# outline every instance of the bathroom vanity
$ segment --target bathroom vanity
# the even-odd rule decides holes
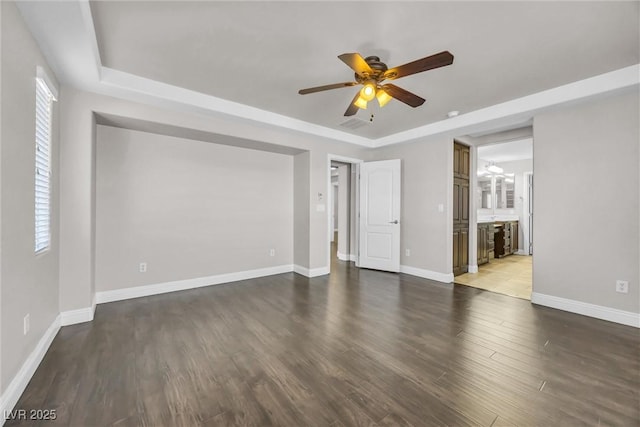
[[[516,220],[506,220],[494,221],[480,220],[478,222],[477,241],[478,245],[477,254],[477,264],[480,265],[487,263],[493,258],[501,258],[505,256],[510,255],[518,251],[519,244],[518,240],[519,232],[519,222]]]

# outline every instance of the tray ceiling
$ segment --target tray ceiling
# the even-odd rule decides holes
[[[101,61],[106,67],[368,138],[376,139],[446,119],[447,111],[458,110],[462,114],[635,64],[640,62],[638,2],[269,2],[109,2],[90,2]],[[342,114],[358,88],[349,88],[302,96],[297,94],[299,88],[353,80],[353,73],[336,56],[346,52],[360,52],[363,56],[376,55],[390,66],[399,65],[447,49],[455,55],[454,65],[400,79],[393,82],[427,99],[425,105],[414,109],[394,100],[381,110],[377,106],[358,112],[357,117],[367,121],[374,114],[373,123],[353,129],[339,125],[347,120]]]

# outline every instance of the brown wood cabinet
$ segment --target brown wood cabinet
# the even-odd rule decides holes
[[[495,257],[500,258],[517,252],[518,248],[518,240],[519,226],[518,221],[509,221],[505,222],[496,223],[495,242]]]
[[[468,271],[468,230],[461,229],[453,231],[453,265],[454,275],[458,275]]]
[[[468,271],[469,233],[469,196],[470,154],[469,147],[454,141],[453,188],[453,270],[454,275],[458,275]]]
[[[481,265],[489,262],[490,259],[494,257],[494,223],[478,223],[477,242],[477,265]]]
[[[511,248],[511,253],[516,253],[519,249],[519,223],[516,221],[512,221],[514,222],[510,222],[510,226]]]
[[[455,142],[454,145],[454,177],[469,179],[470,177],[470,151],[469,147],[459,143]]]

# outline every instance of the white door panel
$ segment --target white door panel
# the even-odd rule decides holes
[[[359,266],[362,267],[395,272],[399,272],[400,252],[400,222],[401,180],[401,160],[388,160],[384,161],[362,163],[360,170],[360,228],[359,239],[360,245]]]

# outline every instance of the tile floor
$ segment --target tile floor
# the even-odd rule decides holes
[[[529,300],[531,298],[532,286],[532,256],[513,255],[498,259],[493,259],[487,264],[479,266],[479,272],[474,274],[470,273],[463,274],[455,277],[454,282],[460,284],[488,290],[494,292]]]

